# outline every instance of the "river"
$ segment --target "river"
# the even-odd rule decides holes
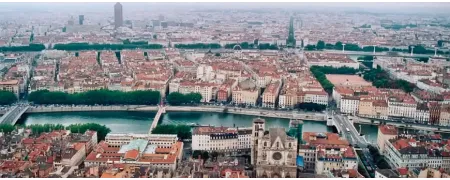
[[[26,125],[35,124],[41,124],[50,123],[66,125],[80,123],[91,123],[93,122],[105,125],[111,129],[113,133],[147,133],[152,120],[156,113],[154,112],[57,112],[53,113],[39,113],[25,114],[17,123]],[[165,124],[182,124],[197,123],[203,125],[225,126],[230,127],[250,127],[255,116],[231,114],[200,112],[170,112],[163,115],[160,123]],[[326,126],[326,122],[310,121],[304,121],[303,132],[331,132],[332,128]],[[262,118],[266,120],[266,128],[275,127],[283,127],[287,129],[289,125],[289,120],[280,118]],[[377,127],[369,125],[362,125],[361,130],[369,141],[376,143]]]

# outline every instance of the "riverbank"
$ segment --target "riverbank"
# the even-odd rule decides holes
[[[405,124],[400,122],[384,121],[386,124],[393,125],[399,127],[406,127],[406,126],[411,129],[415,129],[433,132],[446,133],[450,133],[450,127],[445,128],[441,127],[441,128],[434,127],[430,127],[425,125],[415,124]],[[359,117],[355,117],[355,118],[354,122],[359,124],[374,125],[378,125],[381,123],[380,120],[373,120],[365,118]]]

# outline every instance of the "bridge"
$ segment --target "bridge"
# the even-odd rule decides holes
[[[153,120],[149,130],[148,134],[151,134],[153,129],[156,128],[157,124],[158,125],[160,118],[161,120],[161,115],[166,112],[165,108],[166,110],[166,107],[161,105],[159,106],[158,107],[158,111],[156,115]]]
[[[14,106],[1,117],[0,118],[0,124],[9,124],[13,125],[16,124],[17,120],[28,110],[29,106],[27,105],[18,105]]]
[[[424,58],[434,56],[434,54],[414,54],[412,55],[408,53],[396,52],[399,54],[395,55],[392,55],[386,52],[378,52],[372,53],[374,52],[355,51],[344,51],[344,52],[337,50],[326,50],[322,51],[303,51],[305,52],[309,52],[328,53],[342,54],[349,55],[357,55],[364,56],[362,55],[379,56],[393,56],[400,57],[419,58]],[[392,52],[394,52],[393,50]]]
[[[369,143],[368,142],[364,137],[360,135],[360,132],[358,132],[351,119],[345,117],[338,113],[332,112],[328,112],[327,115],[327,125],[330,126],[335,126],[339,133],[343,133],[341,134],[348,140],[350,144],[355,145],[356,145],[361,148],[366,148]]]

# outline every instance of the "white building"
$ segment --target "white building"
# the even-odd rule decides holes
[[[394,138],[397,137],[398,133],[398,129],[394,126],[390,125],[381,125],[380,127],[379,125],[377,136],[377,146],[379,150],[380,153],[383,154],[385,150],[385,143],[386,141]]]
[[[211,152],[214,151],[227,153],[232,154],[245,154],[249,152],[251,147],[251,129],[247,128],[238,128],[218,127],[214,127],[209,126],[205,127],[197,127],[193,130],[192,137],[192,150],[198,150]]]
[[[309,92],[305,92],[305,94],[303,102],[308,103],[314,103],[324,105],[328,105],[328,93],[327,93],[324,91],[307,91]]]
[[[212,66],[204,65],[199,65],[201,66],[197,67],[197,76],[196,74],[197,79],[201,79],[203,81],[209,81],[213,80],[215,75],[213,70]]]
[[[340,111],[343,113],[349,114],[356,115],[359,109],[359,105],[360,99],[359,97],[349,96],[345,96],[341,98],[340,105]]]
[[[406,99],[402,99],[394,97],[390,97],[389,99],[388,97],[388,112],[389,116],[400,117],[414,118],[416,115],[417,104],[413,98]]]
[[[383,154],[390,163],[392,168],[422,168],[428,166],[428,167],[437,168],[441,167],[448,171],[450,168],[450,157],[444,154],[449,152],[439,151],[444,147],[439,147],[438,142],[441,142],[442,140],[439,135],[421,135],[417,136],[411,137],[402,136],[404,137],[399,137],[385,141],[385,150]],[[419,142],[417,139],[419,136],[426,141]]]

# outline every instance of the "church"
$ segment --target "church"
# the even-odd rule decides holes
[[[252,134],[252,141],[251,160],[256,170],[256,178],[296,178],[297,170],[296,162],[297,150],[297,141],[294,137],[287,136],[285,128],[270,128],[268,132],[265,129],[265,120],[258,118],[253,121]]]

